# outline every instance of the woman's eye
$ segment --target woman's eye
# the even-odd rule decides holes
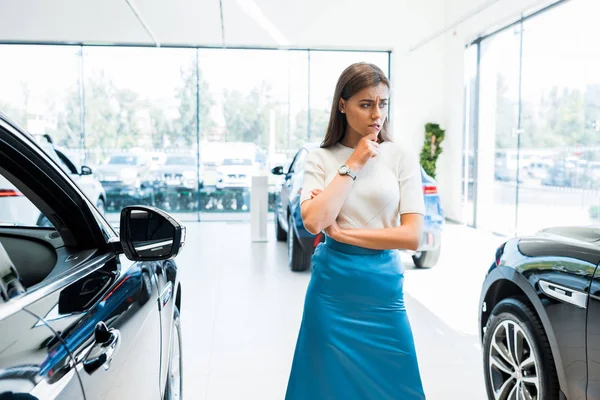
[[[386,103],[382,103],[381,102],[380,107],[383,108],[387,107],[388,104]]]
[[[363,108],[367,108],[371,105],[367,104],[362,104],[361,107]]]

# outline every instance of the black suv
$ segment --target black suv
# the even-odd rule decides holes
[[[499,248],[483,284],[480,303],[479,324],[483,350],[484,371],[488,398],[508,400],[533,399],[543,400],[564,399],[600,399],[600,269],[600,227],[556,227],[543,230],[536,235],[510,239]]]
[[[181,289],[177,267],[173,259],[185,242],[185,227],[163,211],[151,207],[131,206],[121,210],[120,237],[62,168],[41,149],[34,139],[0,113],[0,175],[11,182],[20,196],[24,197],[51,221],[52,227],[34,226],[14,220],[0,225],[0,399],[135,399],[181,398],[181,336],[179,320],[181,305]]]

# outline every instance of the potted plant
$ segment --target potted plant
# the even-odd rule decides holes
[[[425,137],[423,147],[420,154],[420,163],[427,174],[433,178],[436,178],[436,164],[438,156],[442,153],[442,149],[440,145],[444,139],[445,134],[445,130],[440,128],[440,125],[435,123],[427,123],[425,126]]]

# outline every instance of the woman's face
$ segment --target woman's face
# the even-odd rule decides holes
[[[346,101],[342,99],[340,101],[340,109],[346,116],[349,126],[363,137],[373,133],[379,134],[388,115],[388,111],[389,89],[386,84],[381,83],[376,86],[363,89]]]

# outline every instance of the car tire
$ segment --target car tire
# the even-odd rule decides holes
[[[181,400],[182,398],[183,381],[182,368],[182,339],[180,319],[180,315],[177,306],[174,306],[173,320],[172,324],[171,349],[169,355],[169,361],[166,384],[164,396],[164,400]]]
[[[288,252],[288,261],[290,269],[295,272],[306,271],[311,265],[311,260],[312,254],[305,251],[302,247],[299,240],[296,236],[293,226],[293,217],[290,212],[288,219],[288,232],[287,236]]]
[[[105,211],[106,209],[105,205],[105,201],[101,198],[100,197],[97,201],[96,206],[101,215],[105,215]]]
[[[541,322],[531,306],[518,299],[509,298],[501,301],[495,306],[487,323],[483,340],[484,374],[487,394],[489,399],[500,398],[530,398],[524,395],[524,389],[534,398],[548,400],[559,400],[559,387],[556,369],[549,342]],[[516,346],[509,344],[508,339],[514,341],[516,337],[521,346]],[[510,397],[516,392],[520,397]]]
[[[282,242],[287,240],[287,232],[282,228],[279,220],[279,216],[277,212],[277,210],[274,214],[275,224],[276,240]]]
[[[413,262],[417,268],[432,268],[438,263],[441,251],[439,247],[438,249],[434,250],[419,252],[412,256]]]

